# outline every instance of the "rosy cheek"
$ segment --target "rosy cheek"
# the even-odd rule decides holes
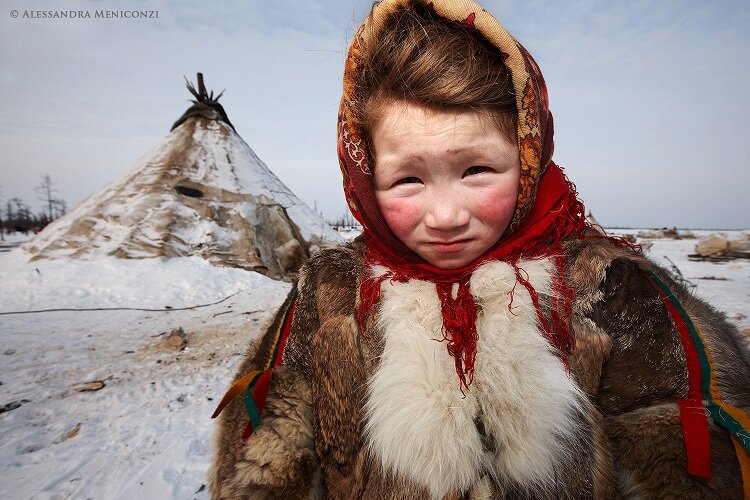
[[[409,201],[403,199],[386,200],[382,200],[380,204],[382,213],[388,225],[394,234],[402,240],[419,222],[418,210],[414,202]]]
[[[474,214],[483,221],[494,224],[508,223],[512,215],[515,207],[517,196],[517,189],[513,186],[509,187],[501,186],[496,187],[496,188],[486,191],[474,201]]]

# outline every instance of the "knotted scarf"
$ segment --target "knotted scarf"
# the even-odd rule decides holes
[[[368,246],[365,263],[370,269],[360,284],[357,318],[361,328],[366,329],[368,319],[379,299],[382,285],[385,281],[405,282],[415,278],[435,282],[443,319],[443,339],[446,343],[448,352],[454,359],[457,373],[462,386],[467,387],[471,383],[478,336],[476,329],[477,309],[469,288],[470,275],[482,263],[494,260],[505,261],[515,269],[517,282],[528,290],[536,310],[539,324],[548,341],[558,349],[566,362],[574,346],[568,320],[572,312],[572,291],[564,282],[564,250],[560,243],[567,237],[582,236],[586,228],[583,204],[578,200],[574,189],[557,165],[551,164],[547,169],[540,184],[540,192],[533,207],[518,230],[504,238],[473,263],[462,268],[448,270],[437,268],[425,262],[415,262],[396,253],[381,243],[377,237],[365,229],[365,236]],[[544,313],[540,299],[522,268],[515,265],[519,259],[553,257],[557,273],[552,280],[552,294],[548,315]],[[387,269],[385,273],[375,275],[372,271],[377,264]]]
[[[418,279],[435,283],[443,320],[442,333],[448,352],[453,358],[462,389],[468,387],[472,380],[477,341],[476,323],[478,311],[469,288],[470,275],[482,263],[494,260],[505,261],[515,269],[517,282],[528,290],[536,309],[539,326],[550,343],[557,348],[565,362],[573,347],[573,339],[569,327],[573,294],[564,281],[565,252],[561,243],[567,238],[582,236],[587,227],[583,204],[577,199],[575,188],[551,159],[553,150],[553,123],[545,83],[533,58],[492,16],[471,1],[459,0],[439,2],[420,0],[430,12],[448,23],[480,34],[499,51],[512,77],[518,113],[518,140],[521,171],[518,199],[510,226],[496,244],[472,263],[460,269],[444,270],[430,265],[396,238],[388,227],[376,201],[372,176],[373,168],[365,133],[354,119],[354,109],[358,99],[364,98],[358,90],[359,73],[368,51],[378,43],[378,34],[390,16],[414,2],[409,0],[385,0],[376,5],[355,36],[349,50],[344,73],[344,92],[339,110],[338,150],[346,197],[351,211],[363,227],[368,250],[365,259],[368,270],[360,285],[357,319],[366,336],[369,319],[379,299],[383,284]],[[549,304],[543,304],[522,268],[517,265],[519,259],[548,258],[554,259],[556,268]],[[383,266],[386,271],[377,275],[372,271],[375,266]]]

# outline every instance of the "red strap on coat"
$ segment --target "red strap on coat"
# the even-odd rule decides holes
[[[646,271],[646,277],[658,292],[661,299],[668,311],[678,331],[686,358],[689,383],[688,398],[679,401],[681,424],[686,447],[688,474],[707,479],[712,479],[709,435],[706,411],[703,401],[701,382],[701,364],[696,347],[692,339],[686,322],[682,315],[673,302],[674,298],[671,292],[669,297],[665,292],[666,285],[654,274]]]

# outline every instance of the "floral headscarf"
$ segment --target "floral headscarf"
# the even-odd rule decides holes
[[[338,152],[346,199],[354,216],[363,226],[368,248],[367,263],[385,265],[391,271],[376,278],[369,274],[361,283],[358,316],[361,326],[365,329],[367,315],[378,301],[382,283],[386,280],[405,281],[414,278],[435,282],[443,313],[443,331],[449,352],[455,359],[457,372],[463,386],[471,382],[477,337],[476,324],[477,310],[468,287],[470,274],[478,265],[489,260],[503,260],[514,266],[518,281],[528,289],[536,306],[540,324],[552,344],[558,348],[564,358],[573,349],[569,327],[572,293],[563,282],[564,253],[560,244],[565,238],[582,235],[586,228],[584,208],[564,174],[551,160],[553,151],[553,122],[544,80],[534,59],[489,13],[470,0],[427,1],[423,0],[385,0],[377,4],[354,36],[346,59],[338,123]],[[511,224],[497,243],[475,261],[462,269],[442,270],[430,265],[401,242],[389,228],[378,205],[373,184],[373,166],[364,132],[354,119],[354,108],[361,96],[358,87],[364,55],[379,43],[379,35],[390,16],[419,2],[437,17],[477,32],[499,51],[511,75],[516,97],[520,167],[520,182],[517,201]],[[538,295],[515,264],[521,256],[525,258],[555,257],[559,275],[553,279],[553,295],[550,311],[542,311]],[[459,286],[456,297],[450,292],[456,282]]]

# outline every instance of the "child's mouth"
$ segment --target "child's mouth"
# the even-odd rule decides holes
[[[468,244],[472,240],[467,238],[467,239],[454,240],[446,242],[437,241],[429,242],[429,245],[433,248],[438,252],[443,253],[452,253],[462,251]]]

